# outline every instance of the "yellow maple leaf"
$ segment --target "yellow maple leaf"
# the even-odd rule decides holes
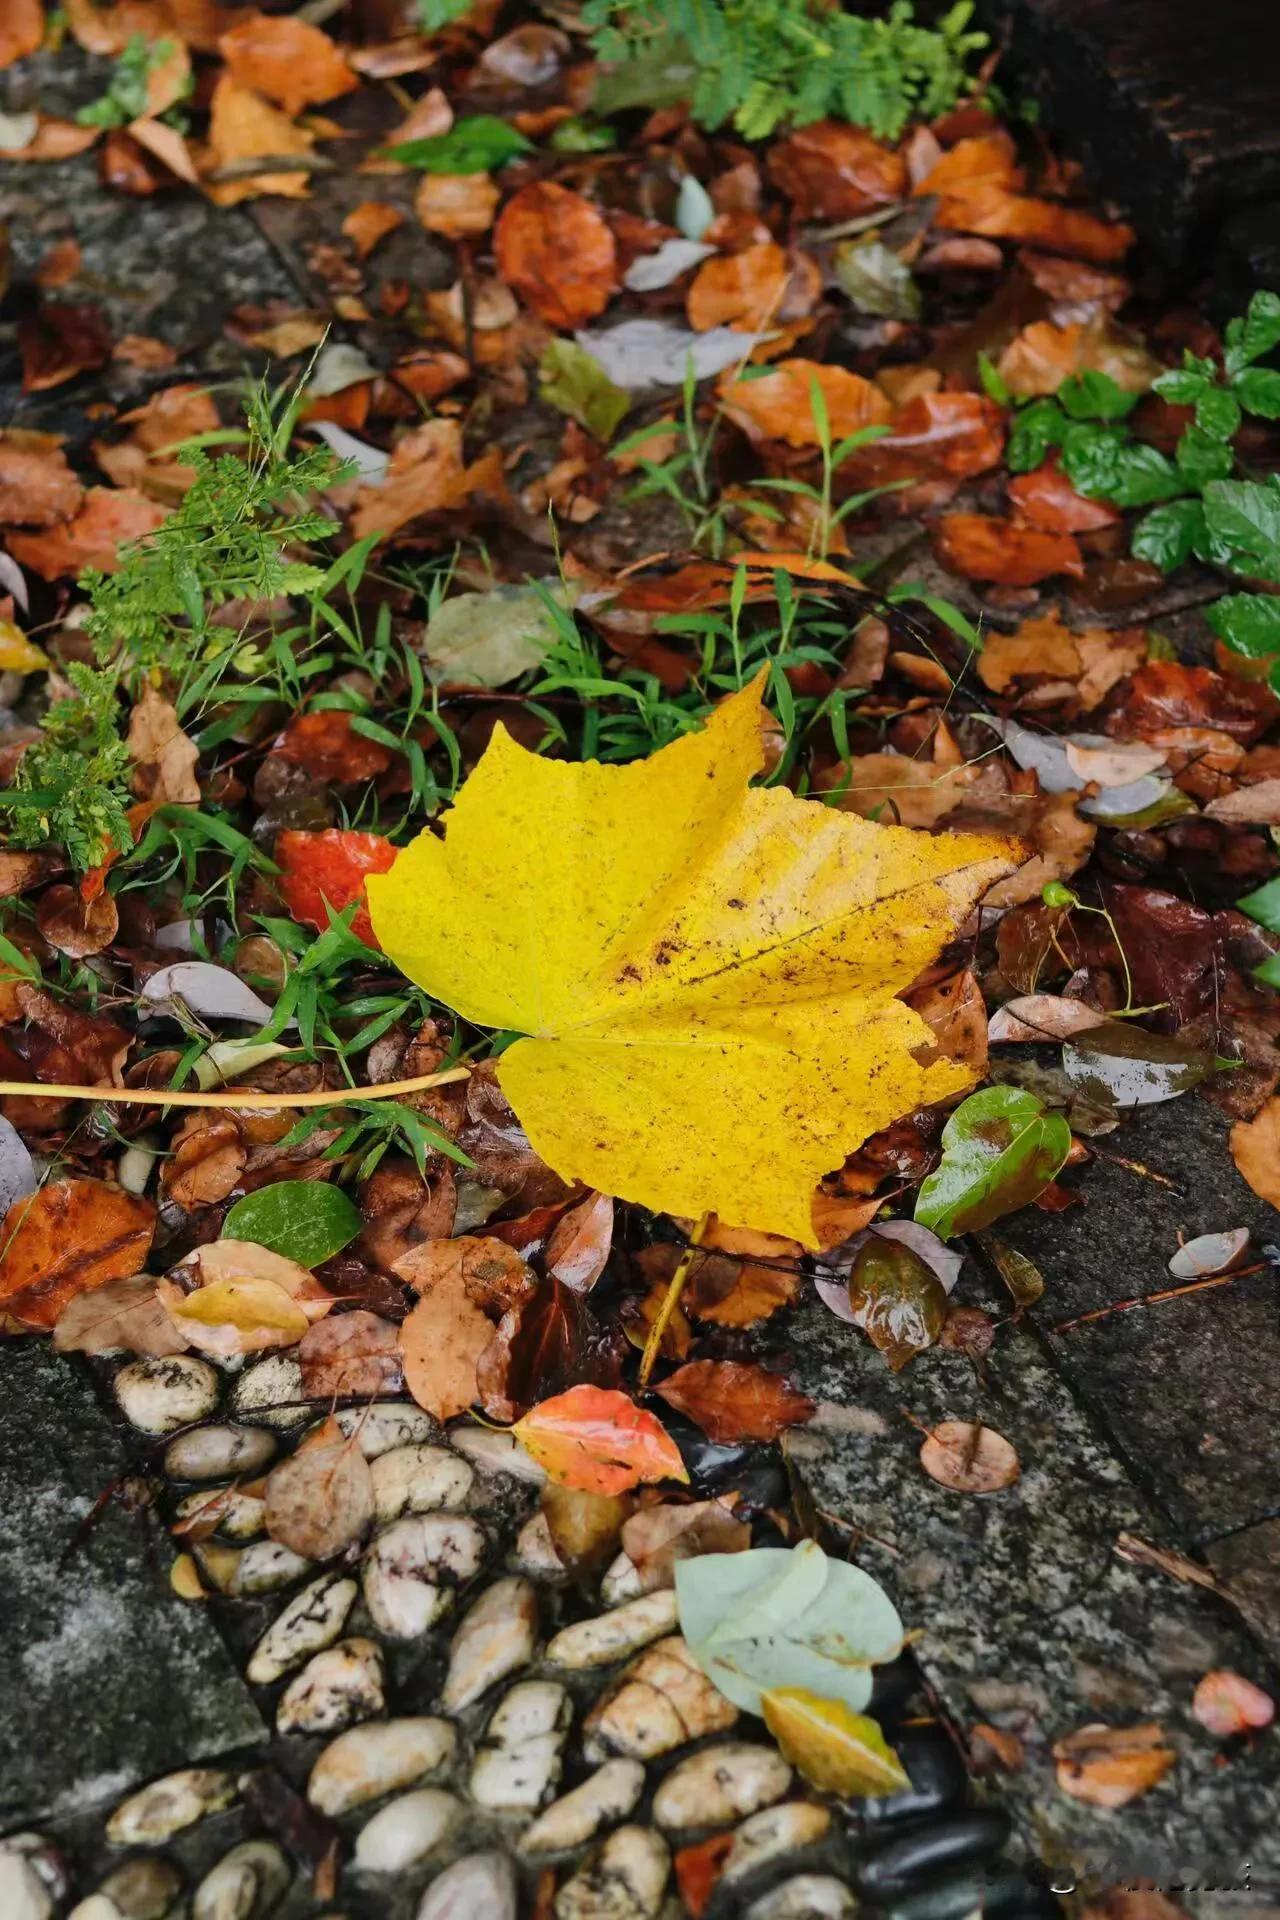
[[[885,827],[748,781],[762,768],[762,678],[720,705],[704,728],[629,766],[557,763],[524,750],[500,726],[446,820],[444,838],[426,830],[366,890],[381,946],[411,980],[474,1023],[524,1034],[500,1060],[499,1081],[536,1150],[559,1174],[663,1212],[725,1220],[816,1245],[809,1204],[816,1182],[868,1136],[912,1108],[969,1086],[973,1074],[952,1060],[916,1060],[932,1038],[922,1018],[895,997],[931,961],[983,891],[1016,863],[1011,842]]]

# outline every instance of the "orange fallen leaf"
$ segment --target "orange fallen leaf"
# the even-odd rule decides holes
[[[536,1405],[513,1428],[516,1436],[553,1479],[580,1490],[609,1495],[620,1493],[641,1483],[675,1479],[686,1483],[689,1478],[678,1449],[659,1421],[620,1392],[582,1384]]]
[[[78,510],[84,490],[68,463],[59,436],[12,429],[0,435],[0,525],[47,528],[69,519]]]
[[[989,632],[977,660],[978,674],[984,685],[993,692],[1006,693],[1022,676],[1073,681],[1080,675],[1083,664],[1075,636],[1063,624],[1056,614],[1024,620],[1013,634]]]
[[[101,129],[81,126],[75,122],[41,113],[38,117],[36,131],[25,146],[0,150],[0,162],[52,163],[61,161],[86,151],[100,139]]]
[[[476,1366],[494,1337],[495,1321],[502,1312],[526,1299],[536,1285],[525,1264],[511,1248],[492,1238],[461,1235],[451,1240],[430,1241],[411,1249],[394,1263],[395,1274],[419,1292],[421,1297],[400,1328],[400,1345],[406,1385],[418,1404],[442,1421],[464,1411],[479,1397]]]
[[[459,506],[479,485],[496,492],[501,488],[501,463],[495,449],[466,468],[462,462],[462,429],[455,419],[431,419],[404,436],[393,450],[386,477],[380,486],[366,485],[358,490],[350,524],[352,537],[359,539],[375,533],[386,538],[424,514],[445,511]]]
[[[1159,1723],[1152,1722],[1118,1730],[1097,1722],[1055,1742],[1053,1749],[1058,1786],[1070,1797],[1110,1810],[1120,1807],[1154,1787],[1176,1763],[1177,1756]]]
[[[82,505],[72,519],[47,531],[32,533],[11,531],[6,534],[7,549],[19,563],[51,581],[91,567],[112,573],[121,565],[118,548],[155,530],[168,517],[165,509],[136,490],[92,487],[85,491]]]
[[[167,0],[119,0],[112,6],[100,5],[97,0],[64,0],[63,10],[73,37],[87,52],[115,57],[123,53],[130,40],[137,36],[153,42],[172,32],[173,24]]]
[[[141,1273],[107,1281],[89,1291],[73,1295],[59,1314],[52,1341],[57,1351],[107,1352],[122,1350],[145,1356],[160,1357],[183,1351],[189,1344],[157,1299],[155,1277]]]
[[[364,884],[368,873],[388,872],[399,850],[384,836],[351,830],[329,829],[317,833],[288,829],[278,835],[273,853],[281,870],[279,888],[291,917],[324,932],[330,924],[330,908],[335,916],[357,899],[360,903],[350,928],[356,938],[375,949],[378,945],[368,913]]]
[[[845,468],[857,485],[879,485],[897,481],[939,477],[966,478],[988,470],[999,464],[1005,441],[1003,412],[985,396],[964,392],[929,392],[915,394],[896,408],[889,433],[853,453]]]
[[[813,408],[811,384],[815,381],[825,402],[832,440],[839,440],[867,426],[888,423],[892,412],[889,400],[874,383],[846,369],[803,359],[778,362],[767,374],[747,379],[723,378],[720,389],[727,414],[751,436],[779,439],[798,447],[820,445],[820,435]]]
[[[752,332],[760,331],[777,319],[789,276],[788,262],[782,247],[770,241],[729,256],[708,258],[701,264],[688,292],[687,311],[690,325],[699,332],[725,325]]]
[[[352,91],[359,83],[341,50],[324,31],[298,18],[251,13],[221,35],[218,45],[231,79],[282,107],[287,115],[295,116],[308,106],[331,100]]]
[[[490,230],[501,195],[498,188],[487,173],[460,174],[425,174],[415,196],[415,211],[422,226],[428,230],[456,239],[480,235]]]
[[[1089,370],[1104,373],[1125,391],[1145,392],[1162,367],[1136,339],[1128,338],[1113,327],[1108,315],[1092,321],[1059,326],[1045,320],[1024,327],[1006,347],[998,362],[998,372],[1011,392],[1023,398],[1053,395],[1067,378]]]
[[[518,295],[547,324],[563,331],[581,326],[602,312],[619,284],[614,235],[598,210],[581,196],[549,181],[524,186],[506,205],[495,229],[494,252],[501,275]]]
[[[0,70],[35,52],[41,45],[44,33],[44,17],[42,0],[6,0],[0,23]]]
[[[1039,467],[1010,480],[1006,490],[1014,518],[1024,524],[1048,533],[1071,534],[1098,530],[1119,523],[1123,517],[1119,510],[1102,501],[1088,499],[1077,492],[1054,458]]]
[[[907,999],[932,1030],[939,1051],[972,1067],[978,1072],[985,1071],[988,1055],[987,1016],[984,998],[977,978],[971,970],[964,969],[947,978],[912,992]]]
[[[14,1201],[6,1213],[0,1235],[0,1308],[25,1326],[52,1329],[70,1299],[107,1282],[137,1274],[145,1263],[154,1232],[155,1210],[151,1203],[103,1181],[66,1178],[46,1182],[36,1193]]]
[[[332,1414],[319,1427],[308,1433],[292,1455],[271,1469],[264,1490],[264,1519],[268,1537],[306,1558],[322,1562],[343,1551],[366,1532],[374,1519],[375,1499],[371,1470],[355,1436],[346,1435]]]
[[[206,173],[262,157],[277,159],[311,151],[315,136],[295,124],[259,94],[240,84],[229,72],[223,72],[215,86],[211,103]],[[267,193],[285,197],[305,197],[309,191],[307,172],[273,172],[232,181],[208,182],[205,191],[217,205],[227,207]]]
[[[936,225],[993,238],[1008,239],[1102,263],[1118,260],[1129,251],[1135,238],[1133,229],[1121,223],[1110,223],[1090,213],[1052,201],[1010,193],[997,186],[982,184],[973,190],[943,198],[935,216]]]
[[[389,203],[373,200],[361,201],[342,221],[341,231],[352,243],[360,260],[368,257],[380,242],[404,223],[406,216],[403,210]]]
[[[1032,586],[1056,573],[1081,578],[1084,571],[1083,556],[1073,535],[1047,533],[1010,520],[970,513],[945,515],[935,530],[935,547],[942,564],[965,577],[1010,586]]]
[[[1013,188],[1021,186],[1025,176],[1017,161],[1015,145],[1010,134],[1002,129],[963,139],[947,150],[913,188],[915,195],[939,195],[958,194],[986,186]]]
[[[1237,1170],[1253,1191],[1272,1206],[1280,1207],[1280,1096],[1272,1096],[1252,1119],[1238,1121],[1230,1132],[1230,1148]]]
[[[814,1413],[814,1403],[791,1389],[783,1377],[755,1364],[704,1360],[684,1365],[655,1388],[660,1397],[697,1424],[713,1442],[770,1442],[789,1427],[806,1422]]]

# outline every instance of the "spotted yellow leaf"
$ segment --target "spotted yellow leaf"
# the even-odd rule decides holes
[[[878,1723],[870,1717],[853,1711],[842,1701],[823,1698],[806,1690],[793,1688],[767,1691],[761,1697],[762,1716],[786,1758],[817,1788],[844,1796],[865,1797],[885,1795],[906,1788],[911,1783],[897,1754],[889,1747]]]
[[[809,1203],[816,1181],[872,1133],[909,1110],[969,1086],[973,1073],[950,1059],[924,1058],[932,1036],[921,1017],[896,997],[935,956],[986,888],[1014,866],[1016,849],[1004,840],[885,827],[749,781],[762,767],[762,679],[722,703],[704,728],[629,766],[559,763],[524,750],[500,726],[438,834],[426,830],[367,888],[373,924],[384,951],[414,982],[473,1022],[526,1035],[501,1056],[499,1080],[536,1150],[561,1176],[677,1216],[702,1215],[816,1244]]]

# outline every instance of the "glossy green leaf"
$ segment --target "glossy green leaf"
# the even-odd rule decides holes
[[[343,1250],[360,1232],[364,1223],[353,1201],[339,1188],[323,1181],[281,1181],[247,1195],[233,1205],[224,1219],[223,1237],[255,1242],[310,1269]]]
[[[1241,368],[1264,355],[1280,343],[1280,294],[1261,289],[1253,295],[1246,316],[1231,320],[1226,329],[1225,336],[1226,349],[1225,362],[1229,374],[1236,374]]]
[[[1197,424],[1185,430],[1178,443],[1175,456],[1177,468],[1189,485],[1198,489],[1215,480],[1226,478],[1234,468],[1234,454],[1230,445]]]
[[[1233,650],[1253,660],[1280,653],[1280,597],[1260,594],[1238,594],[1223,597],[1206,610],[1207,623]]]
[[[1063,1116],[1047,1112],[1033,1093],[1007,1086],[991,1086],[967,1098],[951,1116],[942,1135],[943,1157],[940,1166],[921,1184],[913,1217],[945,1238],[984,1227],[1033,1200],[1060,1170],[1071,1147],[1071,1131]]]
[[[1203,493],[1207,530],[1225,543],[1239,571],[1255,573],[1263,579],[1280,581],[1280,489],[1271,484],[1223,479],[1209,483]]]
[[[1241,898],[1235,903],[1238,910],[1253,919],[1268,931],[1280,933],[1280,875]]]
[[[1166,573],[1185,563],[1191,556],[1204,530],[1203,504],[1197,499],[1189,498],[1169,502],[1151,509],[1137,525],[1131,540],[1131,551],[1135,556],[1150,561]]]
[[[1153,504],[1185,492],[1187,483],[1173,462],[1153,447],[1130,439],[1115,429],[1083,424],[1072,429],[1063,441],[1062,465],[1076,490],[1091,498],[1099,498],[1120,506],[1131,507]]]
[[[1140,393],[1122,388],[1112,377],[1098,370],[1090,369],[1067,377],[1057,389],[1057,398],[1066,413],[1075,420],[1119,421],[1132,412],[1140,397]]]
[[[724,1695],[746,1712],[761,1713],[763,1692],[781,1688],[800,1688],[860,1713],[871,1696],[871,1665],[894,1658],[902,1647],[903,1629],[897,1610],[877,1582],[860,1568],[827,1557],[816,1543],[807,1540],[793,1549],[762,1548],[734,1554],[708,1554],[677,1563],[675,1577],[681,1631],[697,1663]]]
[[[1195,401],[1195,421],[1199,430],[1217,440],[1229,441],[1241,425],[1241,412],[1240,383],[1236,382],[1235,393],[1219,387],[1207,386]]]
[[[1249,368],[1238,374],[1232,384],[1232,391],[1243,408],[1253,415],[1269,419],[1280,418],[1280,371],[1261,368]]]
[[[1039,467],[1053,447],[1061,445],[1069,426],[1068,418],[1054,400],[1042,397],[1023,408],[1014,416],[1006,448],[1006,462],[1012,472],[1023,472]]]

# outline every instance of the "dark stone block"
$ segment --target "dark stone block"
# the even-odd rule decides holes
[[[103,1411],[85,1372],[39,1339],[5,1344],[0,1421],[0,1664],[5,1674],[5,1739],[0,1745],[0,1828],[65,1817],[95,1803],[111,1803],[140,1781],[199,1759],[208,1760],[261,1739],[266,1730],[207,1613],[174,1597],[167,1582],[168,1550],[149,1514],[104,1497],[131,1470],[119,1433]]]
[[[1275,113],[1276,12],[1271,0],[1228,0],[1209,11],[1193,0],[981,0],[979,12],[1008,50],[1007,85],[1036,97],[1048,126],[1069,153],[1082,160],[1097,187],[1127,210],[1153,253],[1166,267],[1181,271],[1212,242],[1224,217],[1249,202],[1280,196],[1280,122]],[[1268,216],[1270,234],[1280,234],[1280,223]]]

